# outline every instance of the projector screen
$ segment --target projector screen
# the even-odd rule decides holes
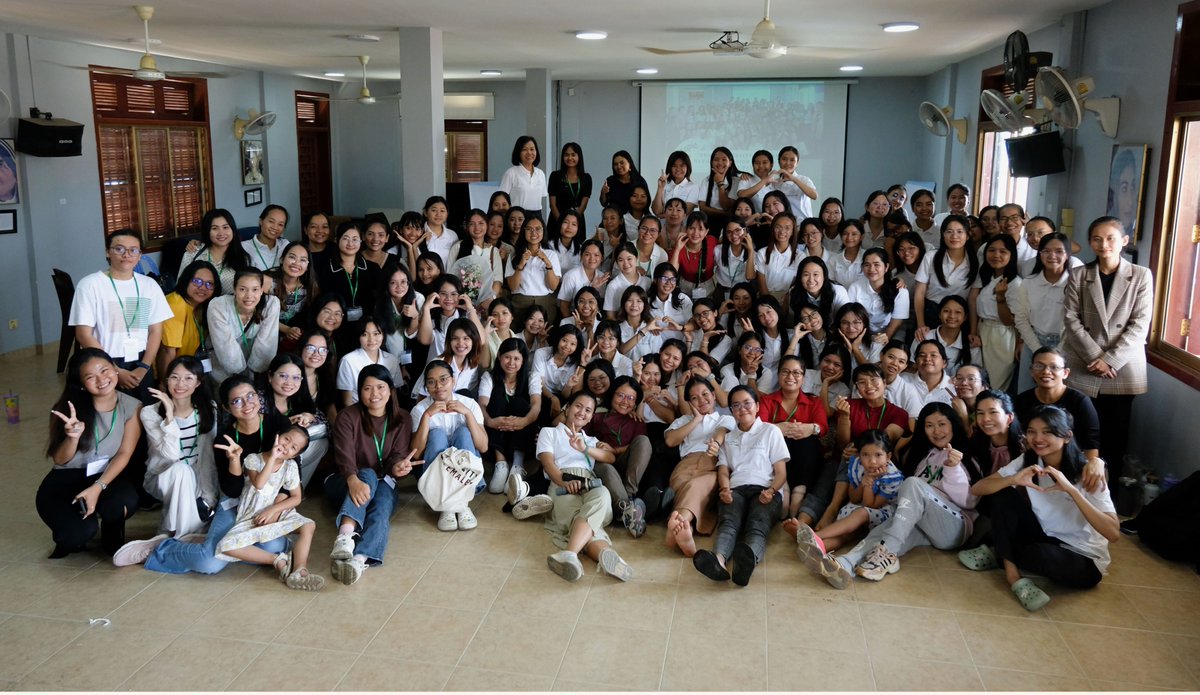
[[[769,150],[776,159],[780,148],[793,144],[801,154],[796,171],[813,179],[819,196],[812,206],[815,212],[824,197],[842,197],[846,134],[847,82],[778,81],[726,82],[646,82],[641,87],[641,133],[639,169],[653,189],[670,153],[678,149],[687,152],[693,163],[693,182],[707,176],[712,149],[722,144],[730,149],[740,171],[752,172],[752,154],[759,149]]]

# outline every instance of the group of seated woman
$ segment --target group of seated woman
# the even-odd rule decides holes
[[[935,222],[932,192],[915,192],[909,221],[902,186],[869,195],[861,218],[845,218],[840,201],[827,199],[811,217],[812,181],[797,173],[795,148],[755,154],[753,174],[739,172],[725,147],[713,151],[708,178],[692,184],[688,155],[673,152],[654,197],[622,150],[600,192],[604,210],[594,235],[585,230],[582,149],[567,143],[547,201],[522,187],[523,209],[498,192],[487,211],[468,211],[460,234],[447,226],[447,202],[437,196],[393,224],[377,216],[330,226],[326,214],[306,216],[302,241],[287,243],[272,231],[281,207],[263,214],[261,234],[239,246],[231,212],[209,210],[172,293],[157,355],[148,346],[129,364],[91,346],[76,353],[53,417],[49,454],[56,465],[38,493],[38,510],[54,532],[55,557],[80,550],[97,532],[114,561],[164,572],[216,572],[233,560],[273,565],[288,587],[313,590],[325,582],[306,567],[314,523],[295,512],[304,488],[317,478],[336,511],[331,575],[348,585],[385,559],[391,517],[405,478],[419,478],[448,450],[488,459],[492,474],[472,491],[507,495],[506,510],[519,520],[541,515],[556,546],[548,567],[570,581],[582,576],[581,552],[618,580],[634,575],[605,530],[616,519],[636,539],[657,519],[666,525],[665,543],[712,579],[748,584],[776,520],[797,538],[801,559],[841,588],[856,574],[877,581],[900,567],[898,557],[919,544],[954,549],[973,539],[991,541],[961,555],[972,569],[1003,565],[1020,601],[1033,609],[1048,600],[1021,570],[1080,586],[1099,582],[1116,529],[1101,454],[1113,461],[1124,438],[1101,441],[1145,378],[1135,342],[1144,328],[1145,277],[1119,256],[1128,239],[1117,221],[1101,217],[1088,232],[1097,262],[1070,271],[1071,241],[1048,229],[1036,240],[1018,205],[1001,207],[991,225],[967,217],[965,187],[951,192],[951,211]],[[163,501],[160,534],[126,544],[123,522],[138,508],[138,491]],[[514,151],[510,186],[536,186],[537,143],[522,137]],[[144,362],[156,365],[156,387],[140,395],[121,369]],[[467,506],[437,515],[441,531],[471,530],[479,523]],[[1013,401],[1024,352],[1031,385]],[[716,533],[712,550],[697,547],[696,537]],[[116,273],[127,250],[109,256]]]

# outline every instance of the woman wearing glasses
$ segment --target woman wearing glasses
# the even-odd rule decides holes
[[[201,328],[204,324],[203,309],[209,299],[220,294],[220,282],[215,267],[206,261],[200,260],[191,263],[182,270],[174,291],[167,295],[165,299],[174,316],[163,323],[162,345],[158,357],[157,371],[161,374],[169,374],[168,366],[177,356],[190,356],[206,350],[206,336]]]
[[[290,353],[281,353],[273,359],[267,370],[265,388],[259,390],[260,410],[263,414],[274,414],[283,415],[292,423],[305,428],[308,433],[309,444],[297,458],[302,489],[308,484],[329,447],[328,418],[308,394],[305,363],[304,358]]]

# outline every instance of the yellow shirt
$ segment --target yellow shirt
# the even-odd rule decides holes
[[[194,319],[193,308],[178,293],[172,292],[166,296],[166,300],[173,313],[173,317],[163,323],[162,344],[167,347],[177,348],[177,355],[194,355],[200,346],[200,338],[198,328]]]

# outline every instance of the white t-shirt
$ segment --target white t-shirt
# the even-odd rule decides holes
[[[915,276],[917,283],[926,283],[926,296],[925,301],[936,306],[947,296],[956,295],[966,300],[969,288],[968,277],[970,273],[970,261],[965,257],[956,267],[948,252],[943,260],[942,266],[943,274],[946,279],[946,285],[941,284],[933,267],[934,253],[927,253],[921,262]]]
[[[548,295],[552,292],[545,280],[545,272],[547,267],[540,257],[531,256],[524,267],[519,285],[514,294],[538,297]],[[550,265],[556,276],[562,278],[562,269],[558,254],[553,249],[543,249],[543,253],[550,262]],[[515,253],[509,257],[506,267],[505,277],[511,277],[515,272]]]
[[[786,180],[769,183],[766,188],[783,192],[788,198],[792,213],[799,221],[812,216],[811,200],[796,183]],[[815,184],[811,178],[800,174],[793,175],[815,190]]]
[[[735,367],[732,363],[722,366],[719,377],[722,388],[727,392],[739,385],[749,386],[748,380],[751,375],[744,371],[739,375],[735,373]],[[774,371],[763,367],[761,375],[757,377],[756,385],[758,392],[763,394],[770,393],[776,390],[776,377]]]
[[[579,365],[578,363],[566,362],[560,367],[554,361],[552,356],[554,348],[550,347],[545,347],[534,350],[531,367],[531,373],[537,373],[540,377],[544,388],[557,395],[561,394],[569,379],[574,373]]]
[[[719,451],[717,465],[730,468],[730,487],[749,485],[771,486],[774,475],[774,462],[791,458],[782,433],[776,425],[764,422],[756,418],[749,431],[744,432],[737,427],[732,416],[725,416],[720,424],[729,430]]]
[[[797,276],[798,267],[805,257],[803,250],[799,249],[794,251],[789,250],[781,252],[773,248],[769,262],[767,258],[767,248],[756,251],[756,271],[765,276],[768,290],[772,292],[779,292],[790,289]]]
[[[651,278],[644,276],[640,276],[636,283],[632,283],[622,274],[618,272],[610,279],[604,293],[604,299],[603,310],[607,312],[619,312],[621,308],[621,300],[626,289],[635,284],[648,291],[651,285]]]
[[[839,252],[833,255],[832,262],[827,264],[829,272],[829,278],[836,282],[844,287],[849,287],[855,281],[862,276],[861,267],[863,255],[868,246],[864,245],[853,262],[845,258],[844,252]]]
[[[357,382],[361,370],[370,364],[380,364],[386,367],[396,386],[402,385],[403,381],[398,357],[381,349],[378,362],[372,361],[363,348],[359,348],[343,356],[340,361],[337,374],[336,385],[339,390],[351,392],[351,404],[359,402],[358,386]]]
[[[250,265],[260,270],[268,270],[279,266],[283,257],[284,250],[288,243],[282,237],[276,240],[274,249],[268,247],[260,242],[257,234],[241,243],[249,261]],[[232,293],[232,287],[229,292]]]
[[[540,430],[537,438],[536,453],[538,457],[546,453],[552,454],[555,464],[560,470],[571,469],[579,469],[594,470],[594,460],[589,456],[571,446],[572,433],[565,423],[553,427],[547,427]],[[597,447],[599,439],[580,431],[576,436],[582,436],[588,447]]]
[[[521,165],[515,165],[506,170],[500,181],[499,189],[509,194],[512,206],[518,206],[528,211],[541,211],[543,207],[543,200],[548,196],[547,179],[545,172],[536,167],[531,172]]]
[[[466,426],[466,415],[448,411],[432,415],[429,425],[430,429],[440,429],[452,432],[456,430],[461,426]],[[455,393],[451,397],[466,406],[471,416],[479,425],[483,424],[482,410],[474,399]],[[424,412],[434,403],[430,397],[426,397],[416,404],[411,412],[412,426],[414,434],[418,429]]]
[[[664,301],[659,299],[656,294],[652,294],[646,312],[655,319],[667,317],[672,319],[682,326],[691,320],[693,303],[687,295],[680,293],[678,307],[676,308],[670,296]],[[667,330],[662,332],[660,336],[663,341],[674,338],[682,340],[684,336],[681,331]]]
[[[1070,496],[1062,491],[1041,492],[1030,490],[1028,495],[1033,511],[1046,534],[1062,541],[1064,546],[1094,561],[1101,574],[1107,574],[1107,568],[1111,562],[1107,539],[1089,523]],[[1078,484],[1079,493],[1101,513],[1116,513],[1107,486],[1098,493],[1092,493]],[[1022,456],[1001,468],[998,473],[1004,476],[1012,476],[1021,469],[1024,461]],[[1045,466],[1040,458],[1038,464]]]
[[[91,326],[93,335],[103,350],[117,361],[135,361],[146,347],[149,326],[171,319],[174,315],[160,288],[152,279],[136,273],[128,280],[112,280],[105,270],[84,276],[77,285],[68,320],[69,326]]]
[[[574,268],[565,271],[560,283],[557,298],[562,301],[571,302],[580,289],[589,286],[595,286],[592,281],[588,279],[584,268],[577,264]],[[606,290],[606,283],[597,287],[603,298]],[[601,276],[604,272],[597,268],[595,272],[596,276]]]
[[[972,287],[980,290],[976,300],[976,311],[979,318],[999,321],[998,304],[994,295],[995,288],[1002,276],[997,274],[984,286],[978,277]],[[1006,303],[1009,297],[1016,298],[1016,292],[1022,284],[1022,278],[1018,275],[1008,282],[1008,288],[1006,292]]]
[[[864,276],[853,283],[847,291],[850,302],[857,302],[863,305],[869,314],[871,331],[876,333],[884,331],[892,320],[896,319],[905,320],[909,318],[910,308],[909,294],[906,288],[898,290],[891,313],[887,311],[878,292],[872,289],[868,280]]]
[[[679,446],[679,456],[683,457],[695,453],[704,453],[707,449],[707,442],[725,417],[716,412],[701,416],[701,421],[683,440]],[[670,431],[680,429],[692,421],[697,416],[693,415],[683,415],[675,420],[668,426],[666,431]]]
[[[458,234],[447,226],[443,224],[442,229],[442,234],[439,236],[433,233],[430,227],[426,223],[423,230],[430,233],[429,239],[426,242],[426,246],[429,251],[437,254],[441,257],[444,267],[449,268],[454,260],[451,253],[455,246],[460,243],[460,238]]]

